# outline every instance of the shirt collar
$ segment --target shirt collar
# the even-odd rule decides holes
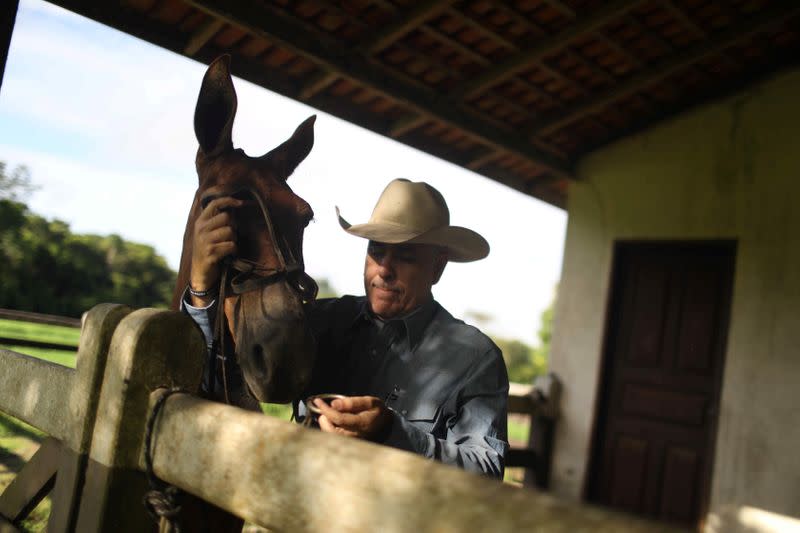
[[[430,300],[413,310],[405,316],[385,321],[387,323],[396,323],[398,326],[403,327],[407,335],[408,344],[409,348],[413,350],[419,342],[425,329],[432,319],[439,305],[432,297]],[[359,312],[354,321],[353,325],[365,321],[375,324],[381,320],[373,314],[369,308],[368,301],[365,297]]]

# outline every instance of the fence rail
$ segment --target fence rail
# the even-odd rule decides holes
[[[77,328],[81,328],[81,320],[75,318],[21,311],[0,308],[0,319],[4,319],[38,324],[62,326],[66,327]],[[12,337],[0,336],[0,345],[28,348],[48,349],[75,352],[77,349],[77,344],[44,341],[28,339],[21,339]]]
[[[41,324],[55,325],[78,328],[81,328],[81,320],[76,318],[44,314],[0,308],[0,319],[16,320]]]

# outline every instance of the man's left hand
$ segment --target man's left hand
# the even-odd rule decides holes
[[[392,415],[381,399],[369,396],[359,396],[334,399],[330,405],[321,399],[316,399],[314,403],[321,411],[318,421],[321,431],[366,439],[372,439],[384,429],[391,420]]]

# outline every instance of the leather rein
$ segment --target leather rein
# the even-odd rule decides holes
[[[211,349],[212,359],[210,363],[211,374],[208,394],[213,397],[218,371],[221,377],[225,402],[231,405],[226,367],[226,362],[229,355],[236,357],[236,353],[230,354],[226,353],[225,332],[226,321],[224,303],[228,293],[239,295],[285,280],[302,299],[306,303],[315,301],[318,291],[318,285],[304,270],[303,262],[296,258],[288,246],[285,255],[277,240],[274,226],[268,210],[261,197],[252,188],[244,187],[232,193],[221,195],[209,195],[202,198],[201,205],[203,209],[213,200],[222,196],[233,196],[244,192],[255,199],[264,220],[278,264],[275,269],[250,260],[229,256],[223,260],[214,328],[214,337]]]

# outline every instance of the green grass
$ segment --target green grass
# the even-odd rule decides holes
[[[74,368],[80,332],[79,328],[72,328],[64,326],[49,325],[0,319],[0,337],[53,343],[72,344],[76,346],[76,351],[69,351],[19,346],[9,344],[0,346],[2,348],[29,355],[62,365]]]
[[[0,337],[5,337],[56,343],[72,344],[77,347],[80,334],[80,329],[63,326],[50,325],[0,319]]]

